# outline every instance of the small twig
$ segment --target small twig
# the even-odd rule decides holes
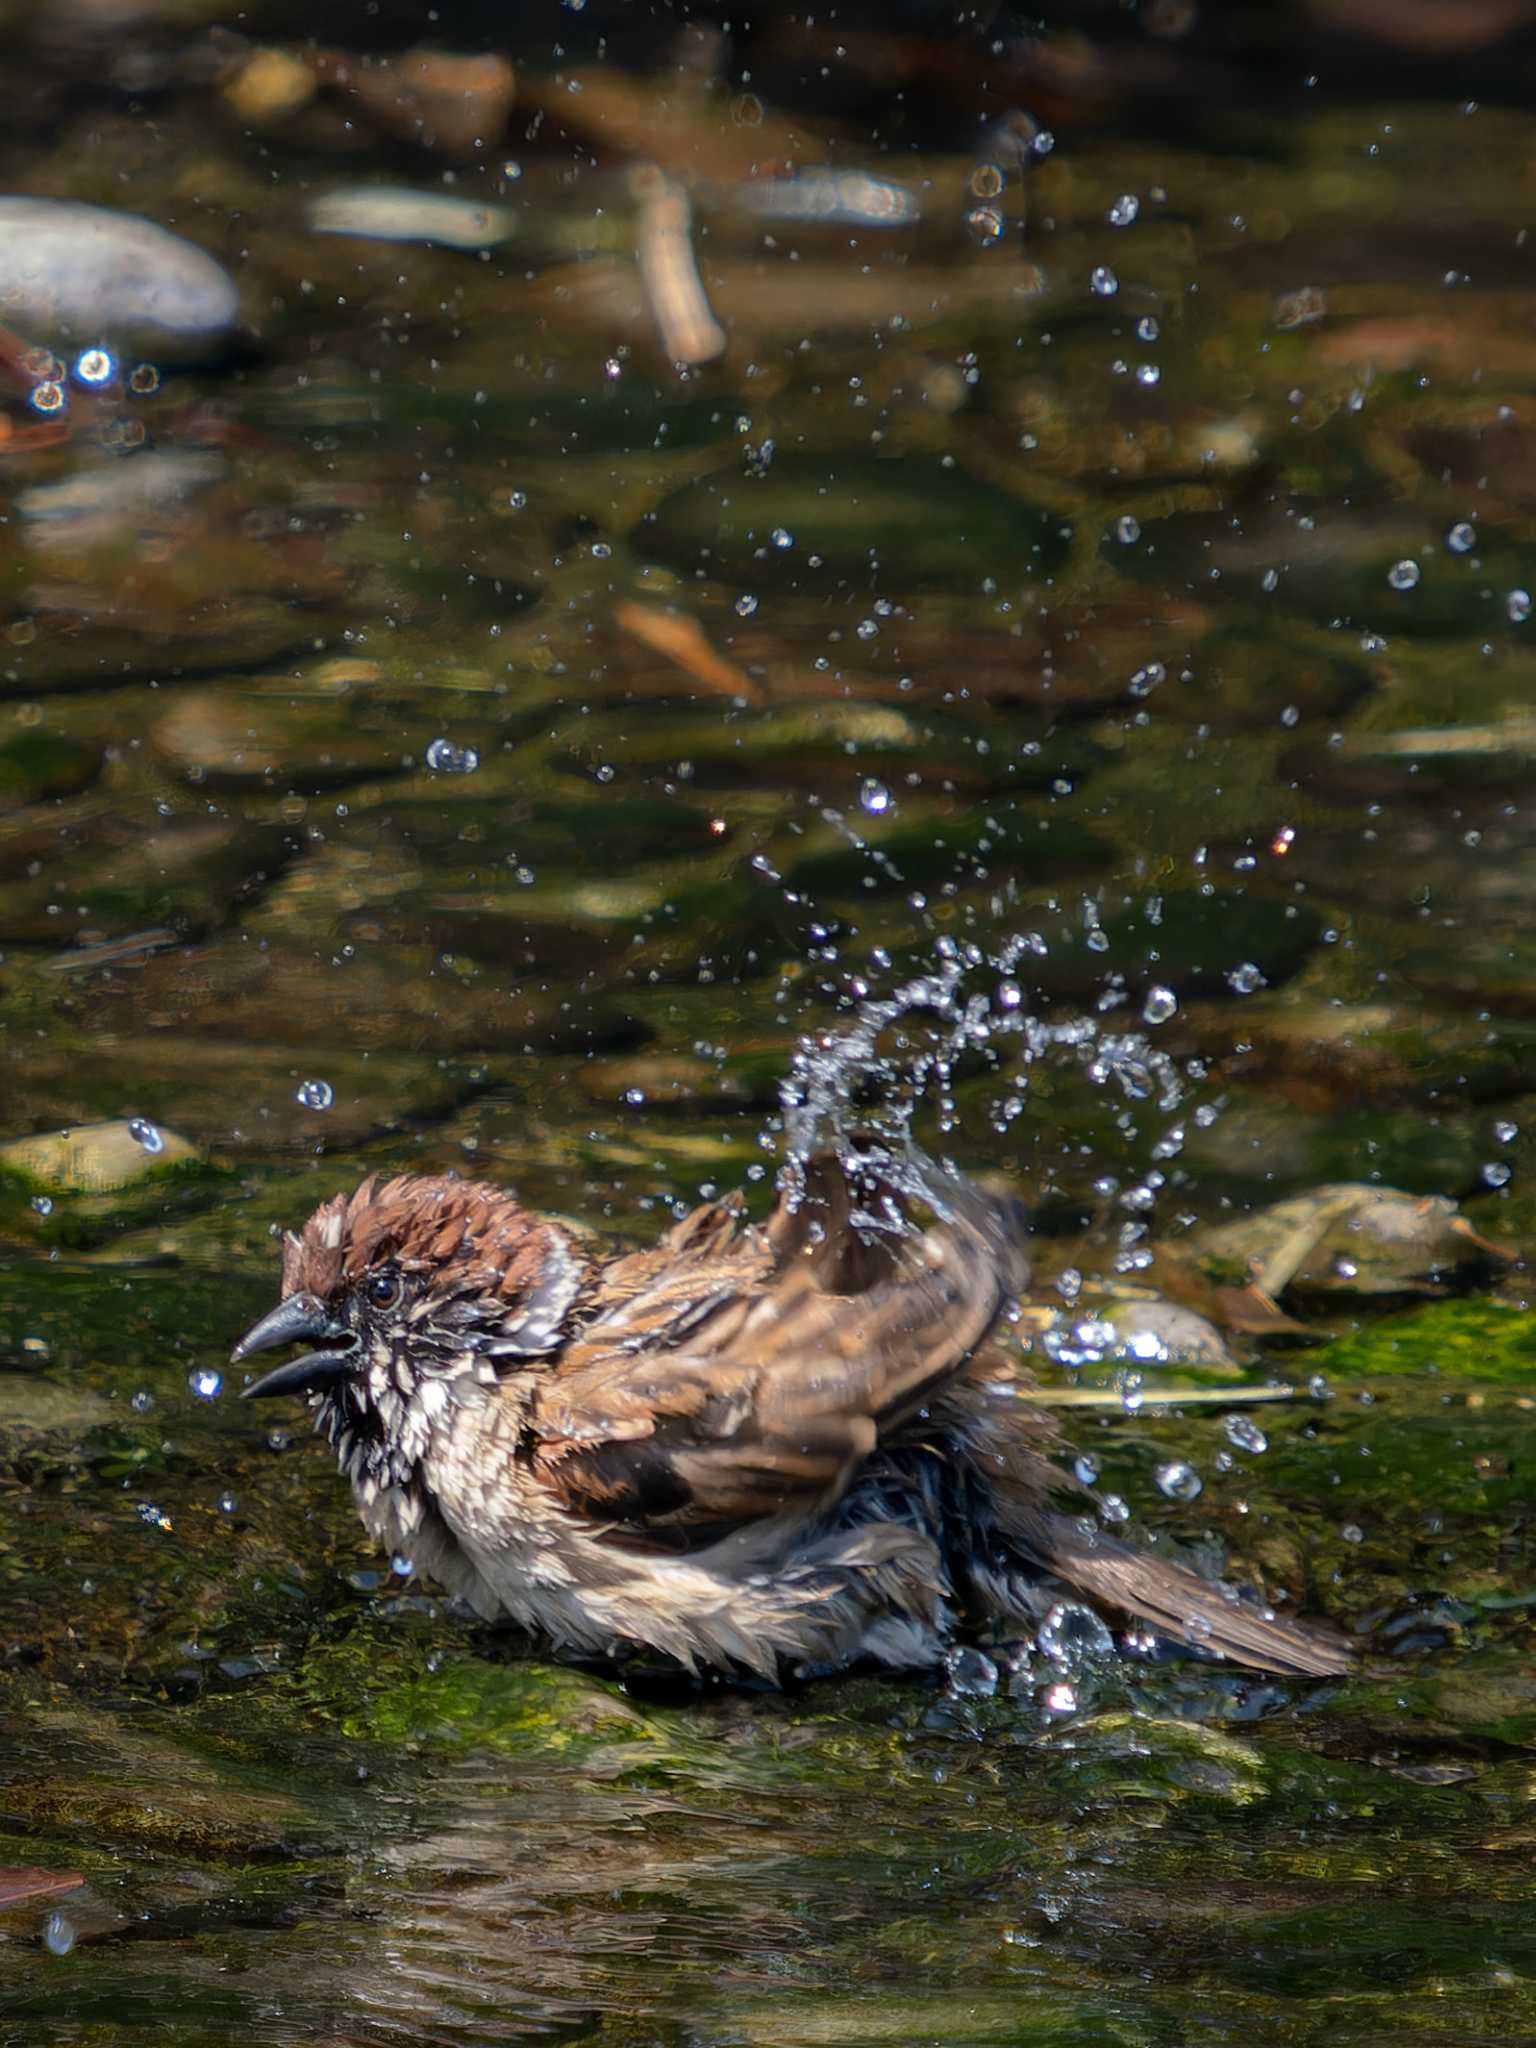
[[[1226,1407],[1316,1399],[1308,1388],[1285,1384],[1272,1384],[1258,1387],[1210,1388],[1135,1388],[1135,1403],[1140,1410],[1151,1408],[1207,1406]],[[1127,1412],[1126,1394],[1122,1389],[1033,1388],[1020,1396],[1039,1406]]]
[[[685,190],[654,165],[641,165],[630,173],[630,188],[637,201],[636,248],[643,287],[669,359],[676,363],[701,364],[720,354],[726,346],[726,334],[712,314],[696,262],[691,235],[691,207]]]

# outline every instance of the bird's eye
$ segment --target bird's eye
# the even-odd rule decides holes
[[[370,1304],[382,1308],[392,1307],[399,1301],[402,1291],[402,1283],[399,1275],[393,1272],[382,1271],[370,1275],[365,1285],[365,1293]]]

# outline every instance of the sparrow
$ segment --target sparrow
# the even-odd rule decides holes
[[[914,1152],[900,1157],[868,1148],[810,1159],[758,1226],[736,1196],[704,1203],[647,1249],[625,1250],[521,1205],[506,1188],[445,1175],[374,1178],[323,1203],[283,1244],[282,1300],[234,1348],[234,1362],[293,1342],[316,1346],[245,1386],[246,1396],[305,1395],[375,1538],[491,1620],[511,1622],[565,1653],[602,1661],[652,1651],[684,1666],[777,1682],[865,1661],[904,1669],[935,1665],[962,1629],[1031,1630],[1065,1597],[1149,1623],[1162,1635],[1261,1670],[1320,1677],[1350,1668],[1344,1646],[1107,1531],[1090,1494],[1053,1460],[1054,1431],[996,1334],[1028,1277],[1018,1208]]]

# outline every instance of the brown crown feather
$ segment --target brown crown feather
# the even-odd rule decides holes
[[[372,1174],[349,1196],[341,1193],[318,1206],[299,1233],[284,1234],[283,1293],[309,1292],[328,1300],[375,1267],[389,1263],[410,1271],[451,1271],[457,1284],[469,1279],[481,1290],[514,1299],[532,1287],[552,1246],[565,1233],[525,1211],[505,1189],[444,1175],[401,1176],[382,1182]]]

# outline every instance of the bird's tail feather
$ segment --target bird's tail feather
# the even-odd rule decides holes
[[[1292,1676],[1342,1676],[1355,1667],[1349,1645],[1324,1628],[1291,1620],[1174,1560],[1112,1537],[1093,1519],[1091,1497],[1083,1489],[1083,1513],[1062,1512],[1048,1503],[1073,1484],[1045,1454],[1051,1426],[1009,1402],[1013,1426],[972,1416],[965,1435],[970,1470],[989,1498],[995,1546],[992,1568],[971,1578],[976,1596],[1001,1620],[1040,1613],[1040,1576],[1043,1572],[1090,1603],[1141,1619],[1172,1639],[1252,1668]],[[1036,1425],[1031,1439],[1025,1416]]]
[[[1134,1547],[1096,1530],[1086,1531],[1070,1517],[1051,1515],[1040,1517],[1042,1540],[1031,1546],[1038,1564],[1073,1590],[1096,1603],[1139,1618],[1171,1638],[1253,1668],[1290,1676],[1321,1677],[1345,1675],[1354,1663],[1347,1644],[1319,1627],[1295,1622],[1249,1601],[1181,1564]]]

